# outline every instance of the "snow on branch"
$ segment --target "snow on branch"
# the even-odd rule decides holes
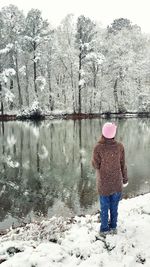
[[[79,86],[84,86],[85,84],[85,80],[83,79],[82,78],[79,82]]]
[[[8,156],[4,158],[4,162],[8,165],[8,167],[14,168],[18,168],[19,166],[19,162],[15,161],[14,162],[9,154]]]
[[[43,91],[44,90],[46,85],[46,81],[45,77],[41,76],[38,76],[36,80],[36,84],[38,85],[40,90]]]
[[[10,44],[7,44],[5,48],[0,50],[0,55],[4,54],[9,53],[12,48],[13,48],[13,44],[9,43]]]
[[[15,96],[9,89],[5,87],[6,88],[3,88],[4,97],[7,103],[8,102],[13,102],[13,101],[15,97]]]
[[[22,76],[26,76],[26,66],[22,66],[19,70],[19,72]]]
[[[1,73],[0,74],[0,81],[6,83],[7,83],[7,79],[10,77],[14,76],[16,73],[16,71],[12,68],[8,68],[10,69],[6,69]]]
[[[94,52],[92,52],[88,54],[87,53],[86,58],[87,60],[91,60],[95,62],[99,65],[100,65],[104,62],[105,58],[103,54],[99,53],[98,54]]]

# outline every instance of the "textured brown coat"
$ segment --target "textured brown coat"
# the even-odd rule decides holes
[[[93,167],[96,169],[97,186],[97,190],[100,195],[108,195],[112,194],[116,192],[122,192],[123,183],[124,184],[128,182],[127,174],[127,170],[125,162],[125,155],[124,146],[120,143],[113,139],[107,139],[103,137],[102,137],[100,141],[95,146],[93,151],[92,162]]]

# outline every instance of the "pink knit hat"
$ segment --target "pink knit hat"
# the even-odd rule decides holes
[[[115,137],[116,133],[117,126],[113,123],[108,122],[104,124],[102,128],[102,133],[104,137],[110,139]]]

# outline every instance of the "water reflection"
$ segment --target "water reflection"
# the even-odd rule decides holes
[[[95,119],[93,120],[71,121],[47,121],[36,124],[29,122],[9,122],[1,123],[0,128],[0,149],[1,153],[0,170],[0,228],[8,227],[14,222],[15,224],[30,220],[40,215],[45,216],[59,215],[70,216],[73,214],[90,213],[95,212],[98,208],[97,198],[95,184],[95,173],[90,164],[92,149],[99,137],[104,120]],[[123,119],[117,121],[118,127],[117,139],[123,142],[125,146],[129,177],[129,186],[124,192],[124,197],[129,197],[148,192],[150,192],[150,168],[149,164],[150,160],[150,127],[148,119]]]

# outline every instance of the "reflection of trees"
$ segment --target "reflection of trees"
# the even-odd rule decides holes
[[[95,197],[96,193],[94,189],[96,188],[90,180],[90,177],[88,177],[88,171],[87,165],[85,169],[83,162],[84,161],[83,152],[84,154],[84,150],[86,154],[87,153],[86,148],[87,150],[87,144],[86,144],[88,135],[86,137],[87,131],[86,132],[85,127],[83,131],[82,130],[82,126],[83,128],[82,122],[84,122],[80,120],[78,123],[79,127],[79,139],[80,163],[79,161],[80,167],[80,176],[78,186],[78,193],[80,201],[80,204],[81,208],[86,208],[90,205],[92,204],[93,200]],[[88,154],[88,158],[91,157],[91,152],[89,156]],[[83,144],[83,140],[85,140],[84,147]],[[90,160],[89,159],[88,165],[90,164]],[[85,125],[87,121],[84,121]],[[91,127],[90,128],[90,133],[91,131]],[[91,123],[89,124],[91,125]]]
[[[36,151],[37,159],[37,171],[39,174],[40,170],[40,164],[39,151],[39,143],[37,141],[37,153]]]
[[[23,168],[23,163],[22,165],[23,161],[23,145],[24,133],[22,128],[21,127],[20,136],[20,152],[19,150],[20,154],[20,157],[19,155],[20,161],[20,169],[19,167],[20,171],[20,178],[22,176]]]
[[[59,199],[62,202],[70,209],[75,212],[79,212],[93,204],[97,199],[95,187],[95,174],[91,166],[91,157],[93,146],[99,138],[103,121],[97,119],[93,120],[71,121],[65,121],[57,123],[53,122],[43,122],[36,128],[29,123],[20,123],[14,122],[1,124],[0,131],[0,152],[3,157],[10,155],[13,161],[19,161],[19,167],[15,168],[9,167],[2,159],[0,162],[0,170],[1,174],[0,185],[0,219],[3,220],[9,213],[16,218],[21,218],[26,217],[32,210],[36,214],[42,214],[46,216],[49,208],[53,207],[55,199]],[[129,186],[125,191],[125,194],[131,195],[150,191],[149,178],[149,166],[150,156],[149,152],[150,140],[149,122],[146,120],[133,119],[131,120],[118,120],[118,133],[117,139],[122,141],[125,145],[128,166],[129,178],[130,179]],[[7,136],[11,134],[15,136],[16,142],[10,149],[7,142]],[[40,157],[42,150],[42,145],[46,146],[49,155],[45,158]],[[40,135],[36,135],[33,130],[40,129]],[[147,184],[144,183],[146,178]]]
[[[78,192],[80,200],[81,207],[83,207],[85,203],[84,198],[86,194],[87,181],[83,168],[83,159],[82,152],[83,154],[82,148],[83,150],[82,143],[82,124],[80,119],[79,121],[79,151],[80,157],[79,161],[80,167],[80,177],[78,187]]]
[[[76,129],[76,124],[74,119],[73,124],[73,138],[72,143],[73,141],[72,155],[72,164],[74,164],[75,160],[75,143]]]
[[[52,122],[50,125],[50,162],[53,162],[53,138],[54,134],[53,136],[54,126]]]
[[[130,185],[125,192],[130,196],[134,196],[141,193],[150,191],[150,188],[149,183],[145,184],[146,179],[148,182],[150,177],[149,170],[150,154],[149,152],[150,138],[149,119],[128,119],[119,121],[118,138],[120,140],[125,144],[126,154],[126,158],[128,169],[128,173]]]
[[[23,217],[27,215],[31,209],[31,208],[26,202],[26,197],[24,196],[24,192],[21,187],[21,185],[19,189],[15,186],[16,185],[10,182],[12,181],[1,181],[0,186],[1,195],[0,198],[0,215],[1,221],[6,218],[7,215],[10,214],[13,216],[18,218]]]
[[[80,161],[79,163],[80,165],[81,177],[80,175],[81,179],[80,178],[81,184],[84,178],[83,169],[83,164],[82,160],[83,162],[82,155],[82,127],[81,120],[79,120],[79,147]]]
[[[4,121],[2,121],[1,124],[1,129],[0,127],[2,139],[2,152],[3,158],[5,154],[5,150],[4,139],[5,129],[4,125]],[[3,170],[5,174],[5,164],[3,161]]]
[[[10,197],[10,192],[8,191],[9,192],[5,192],[5,194],[1,194],[0,199],[0,221],[4,220],[9,211],[11,211],[12,203],[12,201]],[[4,187],[4,186],[1,182],[0,187],[0,192],[2,192],[2,191]]]

